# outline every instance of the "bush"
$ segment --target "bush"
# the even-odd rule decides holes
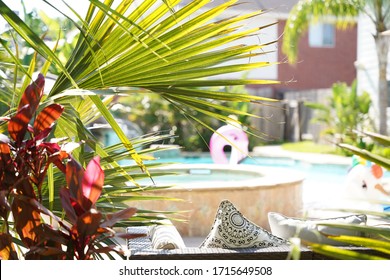
[[[372,129],[372,121],[369,116],[369,111],[372,103],[370,96],[366,91],[359,95],[357,93],[356,79],[349,88],[346,83],[335,83],[332,88],[332,94],[328,100],[327,104],[305,102],[306,106],[315,110],[317,114],[313,121],[325,124],[326,126],[322,133],[331,137],[331,142],[336,144],[339,143],[345,143],[369,150],[372,150],[373,146],[372,141],[363,136],[354,132]],[[350,152],[346,150],[341,150],[345,154],[350,155]]]

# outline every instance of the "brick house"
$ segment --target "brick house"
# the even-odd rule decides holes
[[[297,62],[294,66],[287,63],[282,63],[277,66],[277,71],[276,80],[280,81],[281,85],[271,86],[273,97],[282,99],[285,92],[300,90],[307,90],[329,88],[336,82],[345,82],[349,85],[356,77],[356,70],[354,64],[357,58],[357,26],[352,27],[345,30],[339,30],[331,23],[325,22],[310,26],[309,31],[300,39],[298,49],[299,50]],[[286,62],[286,58],[282,51],[283,32],[289,12],[299,0],[252,0],[259,8],[269,10],[272,17],[278,21],[276,38],[280,38],[277,44],[277,61],[282,62]],[[264,90],[263,86],[254,91],[260,92]]]
[[[345,30],[338,30],[332,22],[321,22],[311,25],[299,42],[297,63],[293,66],[288,63],[285,55],[282,51],[283,32],[289,13],[298,0],[252,0],[261,9],[269,10],[269,16],[277,20],[277,32],[275,36],[278,40],[277,47],[277,61],[282,63],[277,65],[276,75],[275,79],[281,82],[279,85],[250,87],[250,91],[254,94],[283,100],[283,110],[271,108],[260,108],[258,114],[265,116],[273,116],[272,122],[258,120],[255,125],[268,136],[267,140],[298,141],[307,136],[317,141],[320,141],[320,133],[323,127],[310,121],[313,116],[313,112],[304,106],[302,101],[322,102],[330,92],[332,85],[337,82],[344,82],[350,85],[356,77],[357,43],[358,29],[356,25]],[[284,123],[278,126],[277,123]]]
[[[333,32],[333,38],[330,39],[329,45],[310,45],[314,43],[309,41],[310,32],[300,39],[299,46],[298,63],[294,65],[284,64],[279,65],[278,70],[278,79],[283,82],[292,79],[296,81],[280,86],[280,88],[285,90],[296,89],[300,90],[305,89],[330,88],[333,83],[340,81],[350,84],[356,77],[356,70],[354,65],[357,55],[357,27],[346,30],[334,30],[328,32]],[[282,35],[286,20],[280,19],[278,25],[278,33]],[[278,49],[278,61],[284,61],[285,57],[281,50],[281,46]]]
[[[251,94],[279,99],[292,104],[300,100],[317,100],[314,96],[323,94],[323,89],[328,89],[336,82],[345,82],[349,85],[356,77],[355,62],[357,58],[357,26],[344,30],[336,30],[334,24],[325,22],[310,26],[309,31],[301,38],[298,48],[299,52],[297,63],[293,65],[288,64],[282,50],[283,32],[289,13],[298,0],[241,0],[239,5],[230,8],[225,13],[233,15],[252,12],[256,10],[265,10],[264,14],[249,20],[243,28],[253,28],[277,22],[276,24],[260,31],[259,37],[246,38],[245,44],[258,44],[277,40],[277,43],[264,48],[265,55],[258,58],[259,60],[273,62],[282,62],[278,64],[254,70],[248,73],[248,78],[257,79],[268,79],[280,81],[279,85],[263,85],[247,86]],[[265,116],[273,116],[274,122],[270,123],[266,121],[260,120],[255,125],[273,139],[296,140],[301,138],[302,133],[312,133],[307,131],[309,125],[310,113],[306,113],[304,121],[294,115],[294,110],[274,110],[270,108],[260,108],[258,114]],[[207,4],[204,9],[226,2],[223,0],[214,0]],[[289,123],[294,124],[304,122],[304,129],[300,124],[299,132],[295,133],[296,127],[289,128]],[[242,73],[228,75],[228,78],[242,78]],[[311,91],[301,96],[291,92],[296,91]],[[275,126],[275,123],[287,123],[282,126]],[[185,4],[191,0],[186,0],[181,3]],[[313,91],[321,89],[320,93]]]
[[[253,71],[249,74],[251,78],[266,79],[271,79],[281,81],[281,85],[271,87],[274,93],[281,93],[292,90],[301,90],[325,88],[329,88],[335,82],[342,81],[350,84],[356,77],[356,70],[354,64],[357,58],[357,26],[344,30],[336,30],[333,24],[319,24],[311,27],[309,32],[299,41],[299,56],[297,65],[291,65],[285,63]],[[284,28],[289,12],[299,0],[243,0],[237,2],[241,4],[228,9],[225,14],[236,15],[240,13],[248,13],[257,10],[267,11],[260,16],[248,20],[246,28],[252,28],[275,22],[278,24],[262,30],[258,37],[247,38],[246,44],[256,44],[274,40],[278,40],[277,44],[265,48],[264,51],[272,51],[261,59],[273,62],[285,62],[286,58],[281,49]],[[205,5],[205,9],[218,5],[225,2],[224,0],[215,0]],[[262,91],[270,86],[257,86],[251,90],[258,91]],[[191,2],[190,0],[184,0],[181,5]]]

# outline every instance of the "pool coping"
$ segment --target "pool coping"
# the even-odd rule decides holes
[[[172,192],[183,189],[187,189],[192,191],[209,190],[221,190],[227,188],[231,189],[256,188],[270,188],[279,187],[283,185],[302,183],[305,179],[306,175],[302,172],[281,167],[276,167],[260,166],[248,164],[233,165],[227,164],[172,164],[170,165],[154,169],[155,170],[166,170],[173,171],[183,169],[191,169],[189,170],[200,169],[223,170],[228,169],[236,171],[250,172],[259,174],[259,178],[254,178],[243,180],[242,179],[235,181],[217,181],[213,182],[213,186],[211,187],[198,181],[193,183],[189,182],[185,182],[185,186],[179,185],[175,185],[163,191],[172,191]],[[172,185],[170,184],[164,183],[159,185]]]
[[[286,150],[281,147],[283,146],[277,145],[268,145],[266,146],[258,146],[254,147],[251,156],[260,156],[278,158],[290,158],[296,160],[302,161],[313,164],[324,164],[345,165],[351,165],[352,161],[351,157],[335,155],[330,154],[312,153],[295,152]]]

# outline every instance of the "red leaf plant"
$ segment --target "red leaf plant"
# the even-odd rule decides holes
[[[71,155],[69,151],[65,151],[55,139],[48,140],[56,121],[64,111],[64,107],[59,104],[51,104],[38,111],[43,92],[45,81],[43,75],[39,74],[38,78],[30,85],[26,89],[21,99],[16,113],[9,118],[2,118],[1,121],[8,121],[8,136],[0,133],[0,217],[4,226],[0,235],[0,259],[16,259],[20,257],[16,251],[14,242],[15,238],[20,240],[27,251],[22,256],[27,259],[92,259],[96,253],[106,253],[113,251],[122,252],[110,246],[102,246],[102,241],[115,235],[112,228],[119,220],[131,218],[136,212],[135,208],[125,209],[115,214],[105,215],[97,210],[96,203],[102,192],[104,181],[104,172],[100,165],[100,158],[96,157],[91,160],[85,170]],[[50,164],[54,164],[65,176],[68,185],[60,189],[60,200],[67,219],[61,219],[42,205],[42,187]],[[12,224],[17,235],[10,233]],[[132,236],[122,236],[127,239]]]

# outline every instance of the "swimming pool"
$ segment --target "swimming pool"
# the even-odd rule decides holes
[[[300,160],[290,158],[274,157],[249,157],[244,160],[239,165],[243,164],[284,168],[303,173],[305,177],[303,184],[303,191],[302,196],[304,208],[309,208],[312,206],[325,203],[337,199],[341,194],[342,190],[345,185],[350,165],[348,164],[326,164],[312,163]],[[202,156],[185,155],[177,157],[159,158],[158,162],[172,162],[186,164],[213,164],[212,158],[205,154],[200,155]],[[386,171],[383,178],[390,179],[390,172]]]

